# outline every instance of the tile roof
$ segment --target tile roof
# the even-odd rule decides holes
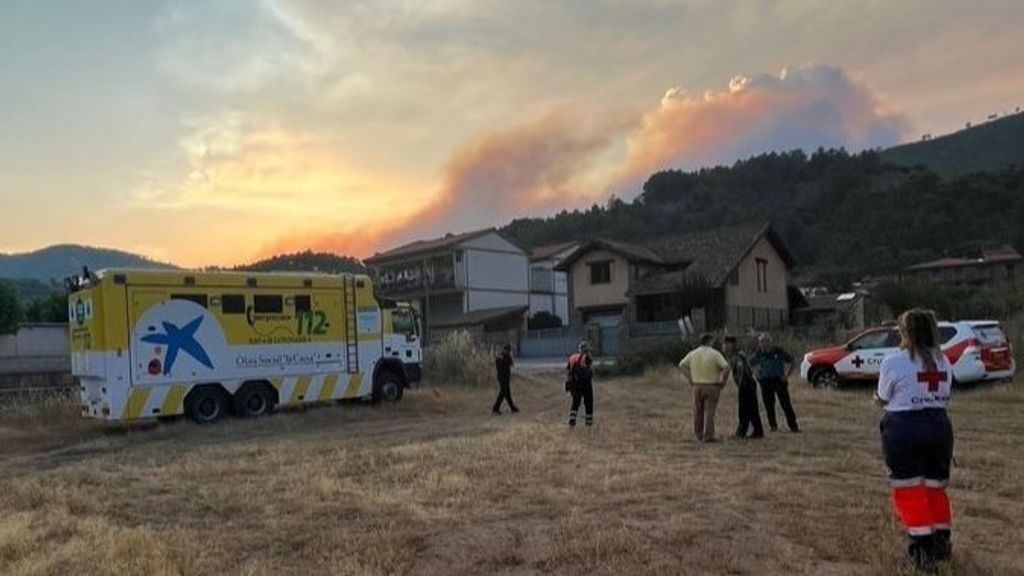
[[[1007,245],[983,247],[964,257],[946,257],[932,261],[910,266],[906,269],[913,271],[918,270],[940,269],[1011,262],[1024,260],[1024,256],[1011,246]]]
[[[525,306],[507,307],[483,309],[465,313],[450,319],[437,322],[432,325],[435,328],[449,328],[471,326],[485,324],[511,318],[517,315],[524,315],[528,308]]]
[[[545,260],[571,249],[579,244],[579,242],[572,241],[542,246],[531,249],[531,261]]]
[[[456,234],[447,234],[443,236],[431,239],[414,241],[383,252],[376,253],[365,261],[368,263],[372,263],[404,256],[410,256],[454,247],[461,243],[492,232],[498,233],[493,227]]]

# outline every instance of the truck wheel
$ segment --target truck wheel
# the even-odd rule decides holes
[[[272,411],[275,403],[275,396],[272,388],[267,384],[260,382],[244,384],[235,394],[233,400],[235,416],[247,418],[253,418],[267,415]]]
[[[384,371],[379,373],[374,384],[372,402],[378,404],[384,401],[391,403],[399,402],[402,398],[404,393],[404,385],[401,379],[391,371]]]
[[[202,386],[191,391],[185,401],[185,412],[195,422],[201,424],[208,424],[216,422],[228,411],[228,399],[226,393],[217,386]]]
[[[810,381],[814,388],[834,390],[840,388],[840,381],[837,373],[831,368],[824,368],[818,370],[811,376]]]

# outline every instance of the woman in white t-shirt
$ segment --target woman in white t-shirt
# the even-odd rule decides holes
[[[899,323],[902,340],[900,352],[886,358],[882,363],[876,399],[886,412],[880,427],[886,464],[890,470],[894,506],[910,538],[909,553],[911,559],[919,569],[933,570],[937,562],[949,561],[951,554],[951,507],[945,488],[949,478],[953,447],[953,429],[946,413],[953,377],[951,366],[940,349],[936,320],[932,311],[912,310],[901,315]]]

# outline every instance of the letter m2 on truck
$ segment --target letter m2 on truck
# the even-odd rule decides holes
[[[420,379],[421,353],[415,313],[408,305],[377,301],[370,278],[363,275],[106,270],[80,284],[69,297],[72,374],[79,379],[84,416],[114,421],[136,421],[184,414],[199,422],[212,422],[224,415],[259,416],[281,407],[345,399],[400,400],[406,387]]]

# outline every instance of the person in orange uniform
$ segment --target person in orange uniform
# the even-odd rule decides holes
[[[572,354],[568,360],[567,371],[566,389],[571,395],[572,400],[568,423],[570,427],[575,427],[581,402],[583,403],[585,411],[585,426],[592,426],[593,420],[594,397],[593,392],[593,361],[588,343],[584,341],[579,344],[577,353]]]
[[[951,559],[952,511],[946,488],[950,475],[954,441],[953,429],[946,410],[950,395],[953,376],[951,366],[941,351],[936,320],[932,312],[912,309],[900,316],[901,351],[884,359],[881,366],[876,401],[886,411],[880,427],[884,457],[890,472],[894,507],[909,537],[908,556],[917,568],[929,572],[935,571],[937,564]]]

